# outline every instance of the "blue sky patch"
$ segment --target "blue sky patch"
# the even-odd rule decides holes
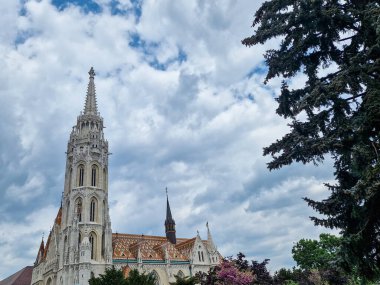
[[[98,3],[97,5],[96,1],[90,0],[82,1],[84,0],[52,0],[52,4],[60,11],[64,10],[66,8],[70,5],[78,6],[82,9],[84,13],[92,13],[97,14],[102,12],[102,8]]]
[[[130,40],[129,44],[131,47],[141,51],[144,55],[145,60],[149,63],[150,66],[158,70],[165,70],[172,64],[176,62],[182,63],[187,60],[187,55],[184,50],[179,47],[178,49],[178,53],[176,57],[169,58],[166,62],[160,62],[155,54],[155,50],[160,46],[160,42],[149,42],[142,39],[138,33],[130,33]]]
[[[114,15],[123,15],[134,14],[136,18],[136,22],[139,22],[139,20],[142,14],[142,0],[133,0],[131,1],[132,7],[128,9],[123,9],[119,1],[115,0],[111,0],[109,6],[110,6],[111,14]]]

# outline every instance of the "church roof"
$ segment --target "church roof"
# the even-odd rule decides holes
[[[175,245],[169,242],[167,238],[163,236],[153,236],[130,234],[125,234],[113,233],[112,237],[113,253],[113,259],[130,259],[134,260],[140,258],[144,260],[165,260],[167,255],[171,260],[184,261],[189,260],[188,254],[188,250],[194,244],[195,238],[190,239],[180,238],[177,239],[177,244]],[[182,246],[183,244],[189,246]]]
[[[27,266],[7,278],[1,281],[0,280],[0,285],[30,285],[31,283],[32,276],[33,266]]]

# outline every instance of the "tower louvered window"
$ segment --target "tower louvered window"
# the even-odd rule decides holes
[[[79,168],[79,181],[78,185],[81,186],[85,185],[84,184],[84,168],[85,167],[81,166]]]
[[[96,259],[96,252],[95,254],[96,246],[96,237],[94,233],[91,233],[89,238],[91,249],[91,259]]]
[[[95,199],[92,199],[90,205],[90,221],[93,222],[95,221],[96,206],[96,202]]]
[[[92,169],[91,182],[91,186],[96,186],[97,182],[96,184],[97,177],[97,173],[96,166],[93,166]]]
[[[80,198],[77,200],[76,207],[76,212],[78,219],[79,222],[83,221],[82,220],[82,201]]]

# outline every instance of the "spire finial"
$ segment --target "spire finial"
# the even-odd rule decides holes
[[[90,70],[88,73],[90,75],[89,80],[84,110],[84,114],[87,114],[98,115],[96,97],[96,93],[94,81],[95,73],[95,72],[92,66]]]
[[[88,72],[90,76],[90,78],[94,78],[95,74],[96,75],[94,70],[93,67],[91,67],[89,72]]]

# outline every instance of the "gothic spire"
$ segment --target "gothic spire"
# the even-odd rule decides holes
[[[84,114],[89,114],[96,115],[98,114],[96,98],[96,93],[94,81],[95,73],[95,72],[92,66],[89,72],[89,81],[87,91],[86,100],[84,110]]]
[[[216,251],[216,247],[213,241],[211,233],[209,227],[208,222],[206,223],[207,231],[207,242],[209,247],[212,251]]]
[[[175,222],[173,218],[172,217],[168,196],[167,188],[166,187],[167,205],[166,213],[165,228],[166,236],[169,241],[173,244],[176,244],[176,237]]]

